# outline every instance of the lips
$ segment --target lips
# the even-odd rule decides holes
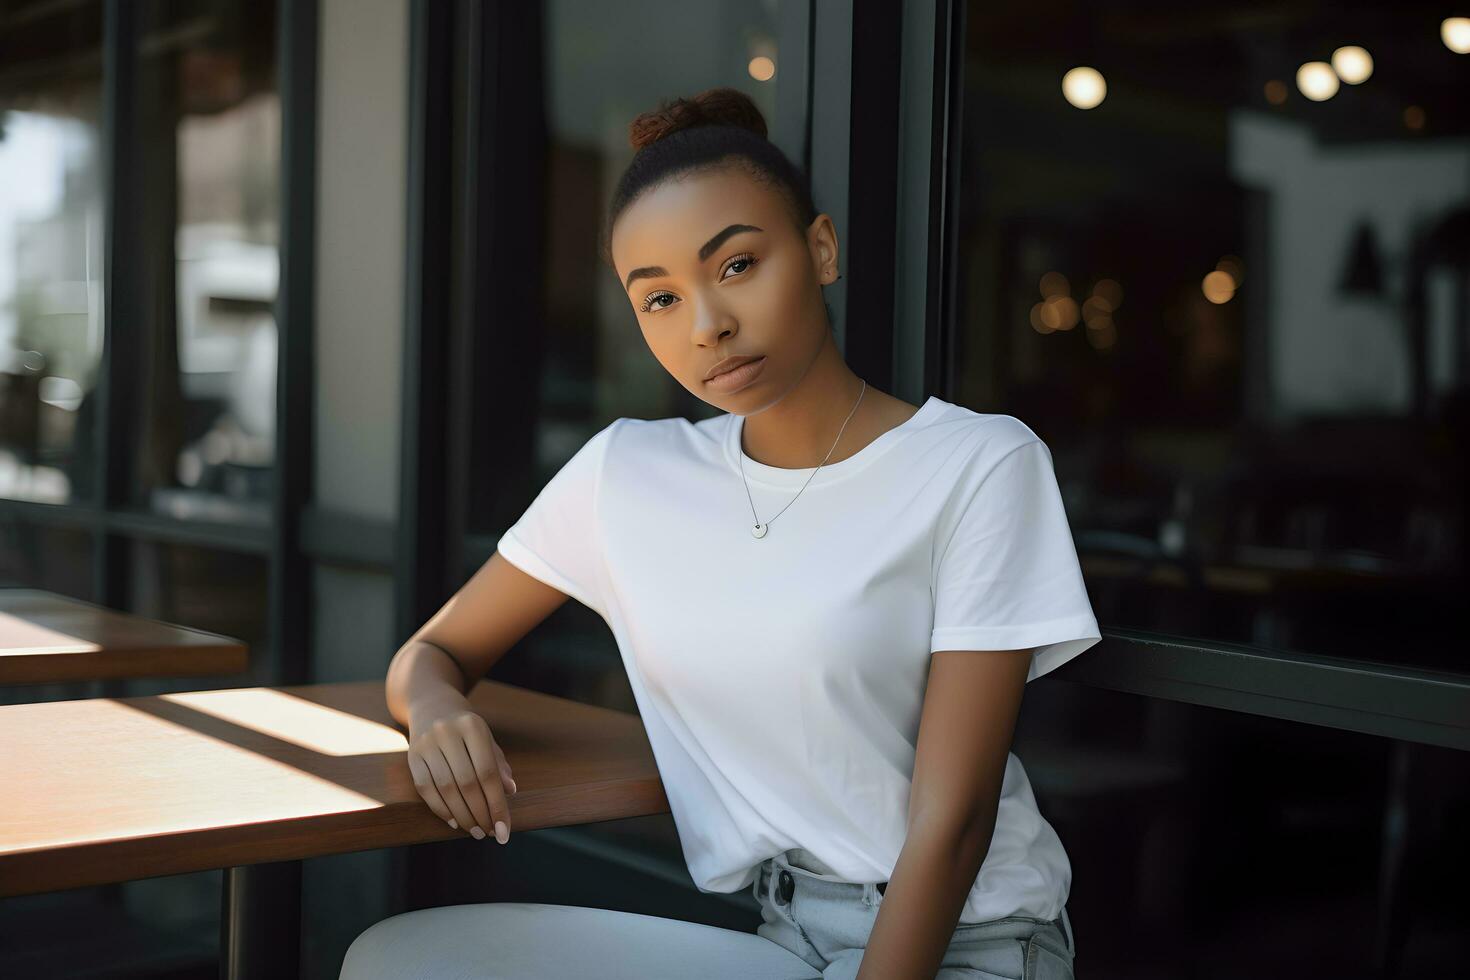
[[[707,381],[741,366],[760,359],[761,355],[754,356],[732,356],[717,363],[705,377]]]
[[[710,377],[705,383],[709,389],[726,394],[732,394],[754,384],[762,374],[766,358],[758,357],[737,366],[732,369]]]

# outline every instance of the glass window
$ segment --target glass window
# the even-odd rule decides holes
[[[1195,10],[1134,2],[1062,25],[993,4],[970,4],[962,156],[958,328],[953,340],[952,399],[979,411],[1015,414],[1051,445],[1098,618],[1106,624],[1358,659],[1465,669],[1453,608],[1463,600],[1469,254],[1469,60],[1417,6],[1377,8],[1366,22],[1335,8],[1313,6],[1264,21],[1240,4],[1216,5],[1205,22]]]
[[[41,526],[14,517],[0,517],[0,588],[13,587],[37,588],[90,602],[93,594],[92,565],[92,533],[82,530]]]
[[[101,72],[101,3],[28,5],[24,16],[7,8],[0,34],[0,260],[0,497],[56,503],[85,499],[91,495],[91,435],[95,414],[94,391],[102,344],[102,263],[103,223],[100,134]]]
[[[144,286],[143,416],[136,436],[134,502],[145,508],[183,518],[262,522],[268,518],[273,470],[277,328],[273,312],[278,280],[278,221],[280,125],[275,60],[275,4],[250,4],[240,0],[150,3],[141,8],[138,59],[139,192],[148,204],[142,215],[140,260]]]
[[[235,638],[247,644],[252,671],[267,660],[269,560],[263,556],[228,552],[197,546],[135,541],[128,543],[127,598],[126,611],[150,618]],[[129,679],[127,683],[129,696],[232,686],[229,676],[204,678]]]

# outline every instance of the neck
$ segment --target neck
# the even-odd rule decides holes
[[[814,468],[825,459],[829,465],[856,453],[868,441],[861,438],[862,422],[875,403],[875,390],[849,369],[829,334],[821,351],[799,383],[777,402],[746,416],[743,426],[743,449],[750,458],[767,465],[790,469]],[[834,448],[840,430],[842,434],[839,444]]]

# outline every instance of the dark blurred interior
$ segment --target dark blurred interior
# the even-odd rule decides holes
[[[1099,622],[1200,644],[1225,643],[1372,670],[1377,665],[1463,674],[1470,668],[1457,624],[1466,589],[1465,471],[1470,338],[1470,69],[1441,39],[1439,6],[1356,3],[1042,4],[969,4],[960,229],[962,313],[951,368],[957,402],[1022,418],[1050,445]],[[1048,746],[1019,751],[1074,861],[1078,942],[1137,976],[1304,976],[1437,975],[1468,911],[1452,870],[1466,868],[1464,763],[1455,751],[1093,690],[1064,699],[1048,689],[1030,731]],[[1350,44],[1370,52],[1371,75],[1317,102],[1298,89],[1297,68]],[[1107,92],[1095,109],[1069,102],[1063,79],[1077,65],[1097,68]],[[1081,779],[1074,760],[1099,755]],[[1052,746],[1058,728],[1075,737]]]

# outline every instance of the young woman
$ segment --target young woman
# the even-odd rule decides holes
[[[1091,647],[1099,638],[1046,445],[1016,417],[975,412],[932,396],[918,407],[874,388],[848,368],[834,342],[821,290],[840,276],[837,238],[830,216],[816,213],[806,180],[768,139],[762,115],[743,93],[719,88],[639,116],[629,130],[637,152],[612,198],[602,246],[653,356],[682,386],[726,413],[707,420],[620,418],[589,439],[498,542],[498,553],[398,652],[387,676],[389,708],[410,729],[409,767],[429,807],[453,826],[508,840],[513,768],[461,692],[568,596],[600,613],[617,641],[653,749],[692,878],[701,892],[752,891],[764,918],[755,935],[631,913],[546,904],[492,903],[415,911],[376,923],[349,949],[342,976],[793,978],[1071,977],[1074,945],[1065,909],[1071,870],[1060,840],[1038,811],[1022,762],[1009,750],[1025,684]]]

